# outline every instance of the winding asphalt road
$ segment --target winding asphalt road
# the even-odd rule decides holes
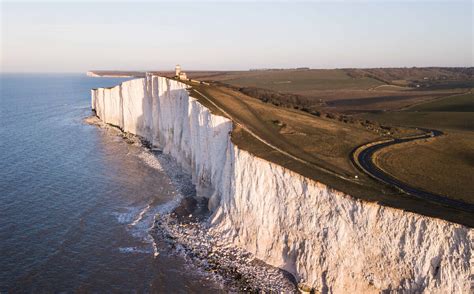
[[[443,134],[441,131],[428,129],[420,129],[426,132],[422,135],[409,137],[399,139],[395,139],[378,143],[365,145],[358,148],[353,153],[352,159],[356,165],[364,172],[373,178],[384,183],[394,187],[410,195],[424,200],[471,213],[474,213],[474,205],[460,201],[454,200],[447,197],[416,188],[405,183],[388,174],[376,165],[373,160],[373,155],[379,150],[388,146],[407,142],[417,140],[425,139],[439,136]]]

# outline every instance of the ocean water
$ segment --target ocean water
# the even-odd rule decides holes
[[[169,208],[179,193],[170,173],[158,163],[150,164],[149,155],[140,147],[128,143],[116,133],[84,123],[83,119],[90,115],[90,88],[116,85],[126,79],[106,78],[92,78],[77,74],[2,74],[0,81],[0,292],[58,292],[63,291],[108,292],[142,292],[185,293],[220,292],[220,286],[208,279],[179,255],[154,242],[150,232],[155,214]]]

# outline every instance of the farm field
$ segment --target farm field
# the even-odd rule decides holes
[[[353,78],[346,74],[343,70],[333,69],[323,70],[325,69],[317,69],[315,70],[281,70],[259,71],[229,72],[220,75],[212,76],[212,81],[219,81],[240,87],[254,87],[267,89],[275,91],[294,92],[302,93],[315,90],[350,89],[367,89],[384,84],[380,81],[367,77]]]
[[[198,79],[216,82],[239,88],[246,93],[253,92],[259,92],[258,98],[276,105],[290,107],[303,107],[309,111],[320,111],[346,113],[352,113],[372,111],[383,111],[399,109],[446,96],[466,92],[465,86],[473,84],[467,74],[436,69],[430,69],[406,70],[407,77],[402,76],[404,72],[397,69],[376,69],[371,70],[349,69],[312,70],[269,70],[213,73],[213,75],[202,76],[196,75]],[[438,89],[440,83],[452,83],[462,88],[450,87]],[[443,73],[442,77],[448,79],[441,81],[435,80],[435,74]],[[401,86],[399,81],[403,78],[408,80]],[[415,84],[424,87],[419,88],[406,86]],[[283,98],[273,99],[276,94]],[[421,81],[408,79],[421,78]],[[465,80],[449,80],[461,78]]]
[[[472,174],[474,167],[474,132],[450,132],[439,138],[412,142],[391,146],[383,149],[375,154],[375,162],[386,171],[397,178],[416,187],[450,197],[450,198],[459,200],[470,203],[474,203],[473,191]]]
[[[463,112],[474,112],[474,94],[470,93],[459,95],[453,97],[449,97],[441,99],[427,103],[415,106],[409,109],[411,111],[434,112],[452,112],[456,113]]]
[[[442,130],[446,134],[434,140],[425,140],[425,142],[411,142],[386,148],[377,153],[377,162],[382,168],[401,180],[426,190],[443,194],[455,199],[459,199],[470,203],[474,202],[472,175],[474,168],[474,94],[468,94],[449,97],[416,106],[403,111],[362,115],[362,117],[392,125],[431,128]]]

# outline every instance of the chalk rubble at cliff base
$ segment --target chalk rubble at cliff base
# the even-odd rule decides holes
[[[193,220],[189,221],[179,221],[177,215],[172,213],[158,216],[156,220],[155,234],[157,238],[166,240],[169,244],[180,252],[194,264],[211,274],[214,279],[225,285],[227,290],[233,292],[253,292],[296,293],[297,289],[293,280],[283,271],[259,261],[250,253],[228,243],[220,241],[220,237],[210,232],[204,223]]]
[[[232,143],[229,134],[233,128],[230,119],[215,115],[188,94],[185,84],[162,77],[149,76],[142,79],[131,80],[112,88],[103,88],[92,90],[92,107],[100,119],[106,123],[114,125],[129,133],[139,135],[177,160],[181,167],[191,175],[198,197],[209,197],[209,208],[212,212],[209,231],[222,239],[246,250],[267,263],[292,273],[298,281],[304,281],[316,290],[322,292],[379,292],[385,290],[405,291],[410,292],[421,291],[445,293],[470,293],[470,265],[474,235],[473,229],[457,224],[359,200],[250,154]]]

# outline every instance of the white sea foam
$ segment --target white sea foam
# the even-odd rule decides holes
[[[141,211],[140,212],[137,217],[130,225],[130,226],[134,226],[140,222],[142,220],[143,216],[150,208],[150,204],[149,204]]]
[[[170,213],[175,208],[176,208],[184,197],[182,191],[188,192],[194,189],[190,176],[184,174],[177,162],[168,155],[160,153],[156,154],[152,151],[144,149],[137,153],[129,153],[129,155],[136,156],[144,163],[148,166],[161,172],[166,172],[165,177],[176,190],[172,193],[175,197],[170,201],[157,205],[152,200],[145,205],[126,207],[123,212],[118,212],[114,213],[119,223],[127,225],[127,230],[134,238],[143,242],[148,249],[133,247],[121,247],[120,251],[124,253],[153,253],[154,257],[158,256],[159,254],[156,242],[151,234],[157,215],[162,215]],[[139,140],[134,140],[134,142],[139,142]]]
[[[121,224],[127,224],[126,228],[130,235],[144,244],[143,247],[122,247],[118,249],[123,253],[152,253],[154,257],[158,256],[159,254],[156,242],[152,235],[152,231],[157,215],[169,214],[180,202],[183,196],[179,195],[171,201],[159,205],[153,206],[151,202],[145,206],[137,207],[127,207],[128,212],[120,213],[116,213],[117,219]]]
[[[135,247],[120,247],[119,250],[122,253],[135,253],[148,254],[153,253],[150,250],[150,249]]]
[[[137,214],[140,210],[140,208],[136,207],[127,207],[125,212],[113,212],[112,215],[114,215],[119,223],[122,224],[129,224],[135,219]]]
[[[142,242],[144,246],[122,247],[118,249],[123,253],[140,253],[153,254],[155,258],[159,254],[158,251],[157,246],[151,234],[156,214],[163,209],[160,205],[153,207],[150,203],[145,206],[137,207],[127,207],[128,212],[122,213],[116,213],[117,219],[121,224],[127,224],[126,229],[132,237]]]

